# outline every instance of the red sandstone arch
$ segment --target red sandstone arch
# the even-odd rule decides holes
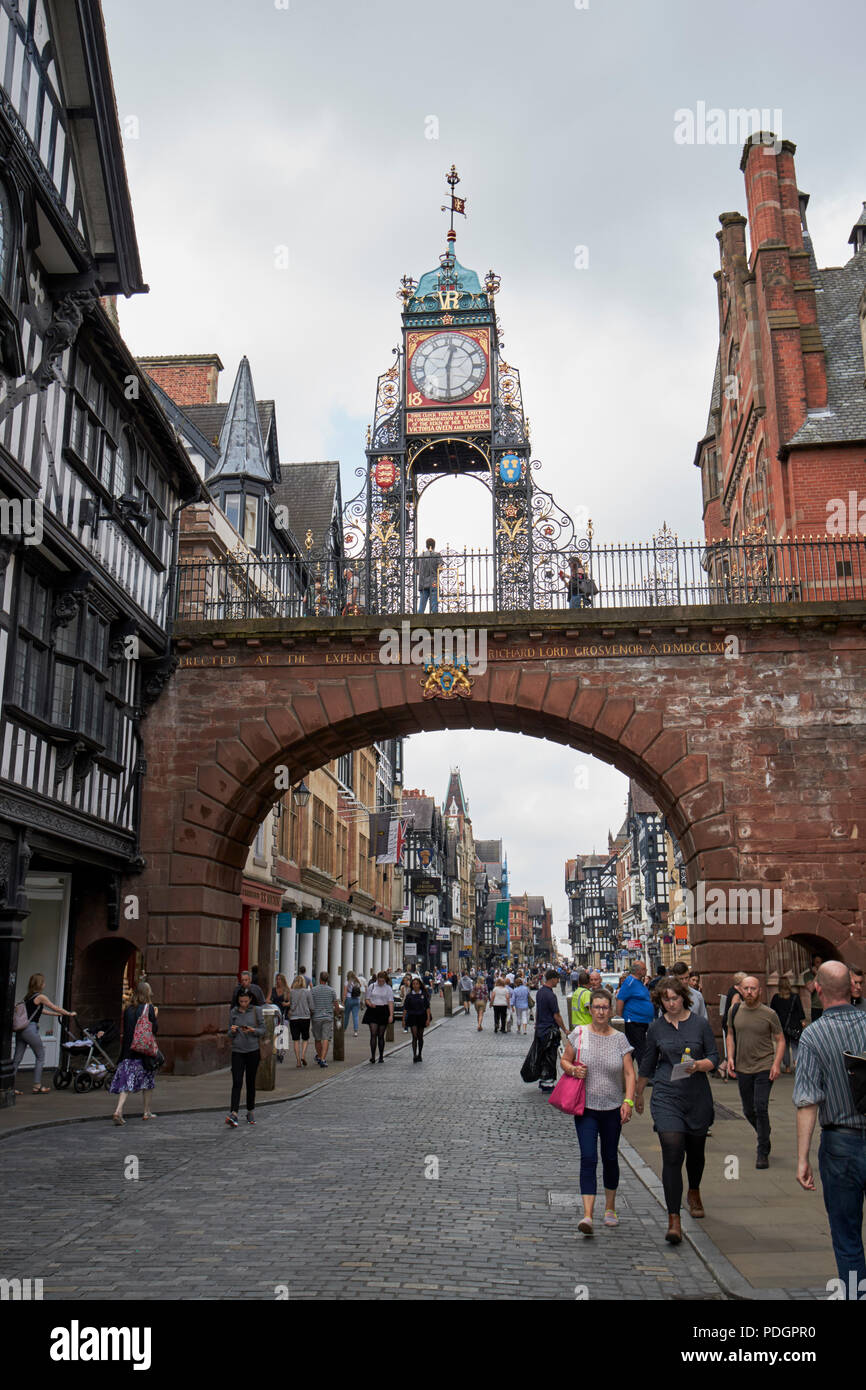
[[[426,699],[418,667],[378,665],[379,638],[365,619],[310,620],[291,629],[266,622],[181,629],[181,667],[145,725],[148,774],[141,842],[149,865],[140,886],[147,920],[148,972],[163,1003],[161,1038],[178,1069],[197,1070],[216,1065],[222,1053],[225,1003],[238,940],[240,874],[257,825],[275,798],[274,771],[285,765],[291,781],[344,752],[382,737],[448,728],[498,729],[551,739],[602,759],[640,781],[668,818],[686,859],[688,883],[783,892],[782,934],[823,937],[844,957],[862,953],[866,878],[866,752],[862,693],[866,688],[866,643],[861,622],[838,631],[797,628],[792,619],[718,625],[718,617],[689,610],[689,630],[632,627],[629,638],[608,614],[576,615],[545,615],[543,632],[497,617],[487,665],[467,700]],[[762,975],[768,938],[758,924],[697,928],[695,945],[710,1000],[723,991],[734,968]],[[721,635],[735,632],[741,658],[725,660]],[[659,649],[656,655],[608,655],[642,643]],[[453,628],[469,619],[443,618]]]

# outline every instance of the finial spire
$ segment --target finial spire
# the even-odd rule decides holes
[[[448,243],[449,252],[453,250],[453,244],[456,239],[456,232],[454,226],[454,212],[465,216],[465,199],[455,196],[454,189],[461,180],[453,163],[450,170],[446,177],[446,181],[450,188],[450,204],[442,206],[441,210],[450,211],[450,226],[446,235]]]

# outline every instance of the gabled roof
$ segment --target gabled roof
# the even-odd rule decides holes
[[[476,840],[475,849],[478,859],[486,865],[494,864],[501,868],[502,860],[502,842],[500,838],[496,840]]]
[[[435,806],[434,798],[425,796],[419,797],[408,797],[404,794],[401,803],[402,813],[405,816],[412,812],[413,817],[409,827],[410,831],[428,833],[432,830]]]
[[[545,902],[543,896],[531,895],[527,895],[527,912],[530,917],[543,917],[546,910]]]
[[[208,479],[209,483],[230,477],[244,478],[267,483],[272,481],[265,455],[265,448],[248,358],[244,356],[241,361],[219,435],[219,462]]]
[[[314,550],[320,551],[326,548],[329,529],[340,504],[339,461],[320,461],[316,462],[298,462],[280,465],[280,480],[274,491],[272,500],[274,505],[282,505],[287,508],[288,524],[303,546],[310,531]]]
[[[817,270],[816,296],[818,323],[826,353],[827,386],[828,390],[827,405],[808,412],[803,424],[787,443],[787,448],[866,441],[866,390],[864,386],[864,352],[859,319],[859,300],[866,286],[866,248],[855,255],[845,266]]]
[[[651,798],[638,784],[634,779],[629,780],[629,814],[646,814],[661,815],[659,809]]]
[[[214,466],[218,459],[218,449],[202,432],[190,417],[188,411],[178,406],[159,384],[148,373],[147,380],[148,388],[159,402],[168,418],[180,434],[186,439],[193,449],[204,457],[208,465]]]
[[[444,814],[450,814],[450,810],[453,800],[457,806],[457,813],[465,816],[469,813],[462,786],[459,768],[452,770],[450,776],[444,804]]]
[[[102,293],[131,295],[149,289],[143,281],[102,11],[98,0],[81,0],[74,4],[52,3],[48,8],[50,42],[42,45],[42,62],[55,66],[67,122],[66,137],[72,150],[77,185],[84,214],[85,232],[91,253],[98,255],[97,274]],[[33,7],[18,6],[20,26],[27,28],[27,46],[38,52],[33,30],[33,13],[27,18],[24,11]],[[19,44],[19,62],[23,60],[24,43],[17,24],[12,42]],[[63,142],[52,137],[51,146],[57,152],[63,148]],[[35,79],[30,86],[30,103],[36,102]],[[60,154],[54,153],[56,176]],[[61,274],[61,265],[52,267]]]

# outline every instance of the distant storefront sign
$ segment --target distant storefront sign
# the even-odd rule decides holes
[[[426,896],[439,895],[441,886],[439,877],[420,876],[412,882],[412,893],[418,896]]]
[[[409,942],[406,942],[403,949],[403,954],[406,956],[417,956],[417,943],[413,941]]]

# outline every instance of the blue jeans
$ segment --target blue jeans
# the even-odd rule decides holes
[[[577,609],[582,608],[588,605],[584,597],[580,595],[573,595],[568,600],[568,609]]]
[[[600,1139],[604,1189],[612,1191],[617,1189],[619,1181],[618,1145],[621,1129],[620,1107],[610,1110],[597,1110],[585,1109],[583,1114],[574,1116],[581,1157],[580,1182],[580,1195],[597,1195],[597,1182],[598,1144]]]
[[[818,1159],[825,1206],[828,1216],[833,1247],[839,1276],[848,1291],[850,1271],[856,1274],[855,1290],[860,1280],[866,1280],[866,1266],[862,1230],[863,1209],[866,1190],[866,1138],[856,1132],[824,1130],[820,1141]]]
[[[438,590],[436,587],[424,588],[419,588],[419,602],[418,613],[423,613],[428,603],[431,613],[438,613]]]
[[[348,1029],[350,1017],[353,1015],[354,1032],[357,1033],[358,1029],[360,998],[347,998],[344,1005],[344,1031]]]

